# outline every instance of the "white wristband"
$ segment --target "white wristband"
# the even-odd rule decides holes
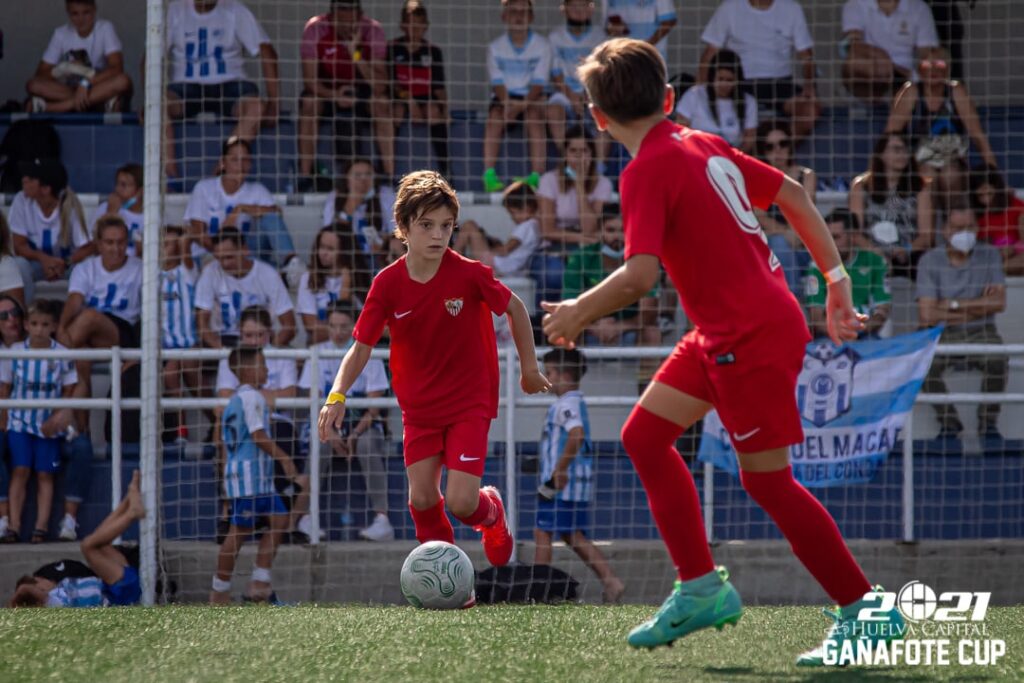
[[[251,578],[252,581],[269,584],[272,583],[271,578],[271,571],[270,569],[254,566],[252,571]]]
[[[231,587],[231,580],[223,580],[218,577],[214,574],[212,581],[212,590],[215,592],[224,593],[230,591]]]
[[[839,265],[824,273],[824,278],[828,286],[829,285],[833,285],[849,277],[844,265],[841,262]]]

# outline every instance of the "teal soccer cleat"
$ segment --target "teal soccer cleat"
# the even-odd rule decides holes
[[[876,647],[889,642],[903,638],[907,628],[903,617],[897,608],[886,613],[886,619],[882,621],[862,621],[857,618],[860,609],[878,605],[877,601],[866,601],[862,600],[844,609],[824,609],[823,613],[835,621],[829,630],[823,643],[814,649],[799,655],[796,662],[797,666],[819,667],[829,665],[845,666],[847,662],[841,657],[846,641],[852,641],[852,652],[856,652],[857,641],[863,640],[870,642],[871,647]],[[832,661],[826,664],[826,654],[831,654]],[[873,589],[877,592],[883,590],[879,585]]]
[[[674,590],[651,619],[632,630],[628,637],[628,644],[638,648],[653,648],[663,645],[671,646],[675,640],[702,629],[714,627],[720,630],[727,624],[736,625],[742,614],[742,604],[739,594],[728,580],[728,573],[725,567],[717,567],[716,574],[706,574],[708,585],[706,589],[697,591],[683,587],[683,582],[676,580]]]

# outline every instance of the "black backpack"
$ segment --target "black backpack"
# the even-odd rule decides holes
[[[50,122],[36,119],[23,119],[13,123],[0,142],[0,193],[15,193],[21,190],[21,179],[20,164],[35,159],[61,159],[61,140],[56,130]]]
[[[546,565],[518,565],[514,566],[492,567],[477,573],[475,589],[477,603],[492,604],[501,602],[518,603],[554,603],[577,600],[578,582],[565,572],[557,568]]]

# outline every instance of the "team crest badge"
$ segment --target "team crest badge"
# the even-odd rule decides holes
[[[460,313],[463,307],[463,298],[453,298],[445,299],[444,302],[445,307],[448,313],[454,317]]]
[[[828,343],[821,343],[810,348],[805,357],[803,369],[798,379],[797,397],[802,416],[816,427],[822,427],[849,411],[852,405],[853,382],[854,370],[860,355],[848,347],[840,351]]]

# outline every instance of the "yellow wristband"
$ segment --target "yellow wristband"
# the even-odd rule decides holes
[[[823,274],[827,284],[828,285],[833,285],[849,277],[844,265],[841,263],[839,265]]]
[[[352,54],[353,62],[357,62],[361,61],[362,57],[362,54],[360,50],[357,50]]]
[[[346,402],[346,398],[345,394],[338,392],[331,392],[328,396],[325,405],[328,406],[340,404],[344,404]]]

